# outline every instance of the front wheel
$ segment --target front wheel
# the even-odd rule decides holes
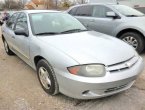
[[[14,55],[14,54],[10,49],[8,43],[7,44],[6,40],[3,41],[5,50],[8,55]]]
[[[37,65],[37,72],[38,78],[42,87],[44,90],[46,92],[51,95],[55,95],[59,92],[58,85],[55,74],[52,67],[46,60],[43,59],[39,61]]]
[[[138,53],[140,53],[144,50],[145,44],[144,43],[144,39],[142,35],[136,32],[129,32],[122,34],[120,38],[121,39],[127,43],[135,48]]]

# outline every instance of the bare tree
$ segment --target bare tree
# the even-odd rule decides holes
[[[44,0],[44,4],[46,8],[47,9],[54,8],[54,0]]]
[[[5,0],[4,6],[2,7],[10,9],[11,5],[11,4],[10,0]]]
[[[46,8],[47,10],[49,7],[49,0],[44,0],[44,5]]]
[[[55,0],[55,7],[57,10],[58,4],[58,0]]]
[[[5,2],[3,6],[4,9],[23,9],[24,7],[24,1],[22,0],[20,0],[17,2],[13,0],[5,0]]]
[[[3,8],[4,3],[2,2],[0,2],[0,10],[4,9]]]
[[[81,0],[81,4],[84,4],[85,2],[85,0]]]
[[[71,4],[70,1],[66,0],[62,0],[62,6],[64,7],[68,7],[66,8],[70,7]]]
[[[18,4],[17,2],[18,6],[18,9],[23,9],[25,6],[25,1],[23,0],[19,0]]]
[[[76,0],[75,2],[78,4],[85,4],[87,0]]]

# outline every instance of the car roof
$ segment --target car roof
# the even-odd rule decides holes
[[[87,4],[80,4],[72,6],[71,8],[74,7],[84,6],[93,5],[100,5],[109,6],[113,5],[117,5],[119,4],[111,3],[89,3]]]
[[[59,12],[61,11],[51,10],[23,10],[18,12],[24,12],[29,14],[30,13],[37,13],[50,12]]]

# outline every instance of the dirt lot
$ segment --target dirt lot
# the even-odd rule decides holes
[[[112,96],[106,98],[91,100],[78,100],[67,97],[61,94],[54,96],[53,97],[46,94],[42,89],[38,81],[37,76],[35,71],[33,70],[28,66],[21,60],[16,56],[10,56],[6,55],[3,46],[1,39],[0,40],[0,110],[145,110],[145,71],[140,75],[135,84],[132,88],[122,93]],[[145,59],[145,55],[141,55],[144,57]]]

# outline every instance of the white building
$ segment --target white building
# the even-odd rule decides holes
[[[128,5],[132,7],[145,7],[145,0],[118,0],[118,3],[121,4]]]

